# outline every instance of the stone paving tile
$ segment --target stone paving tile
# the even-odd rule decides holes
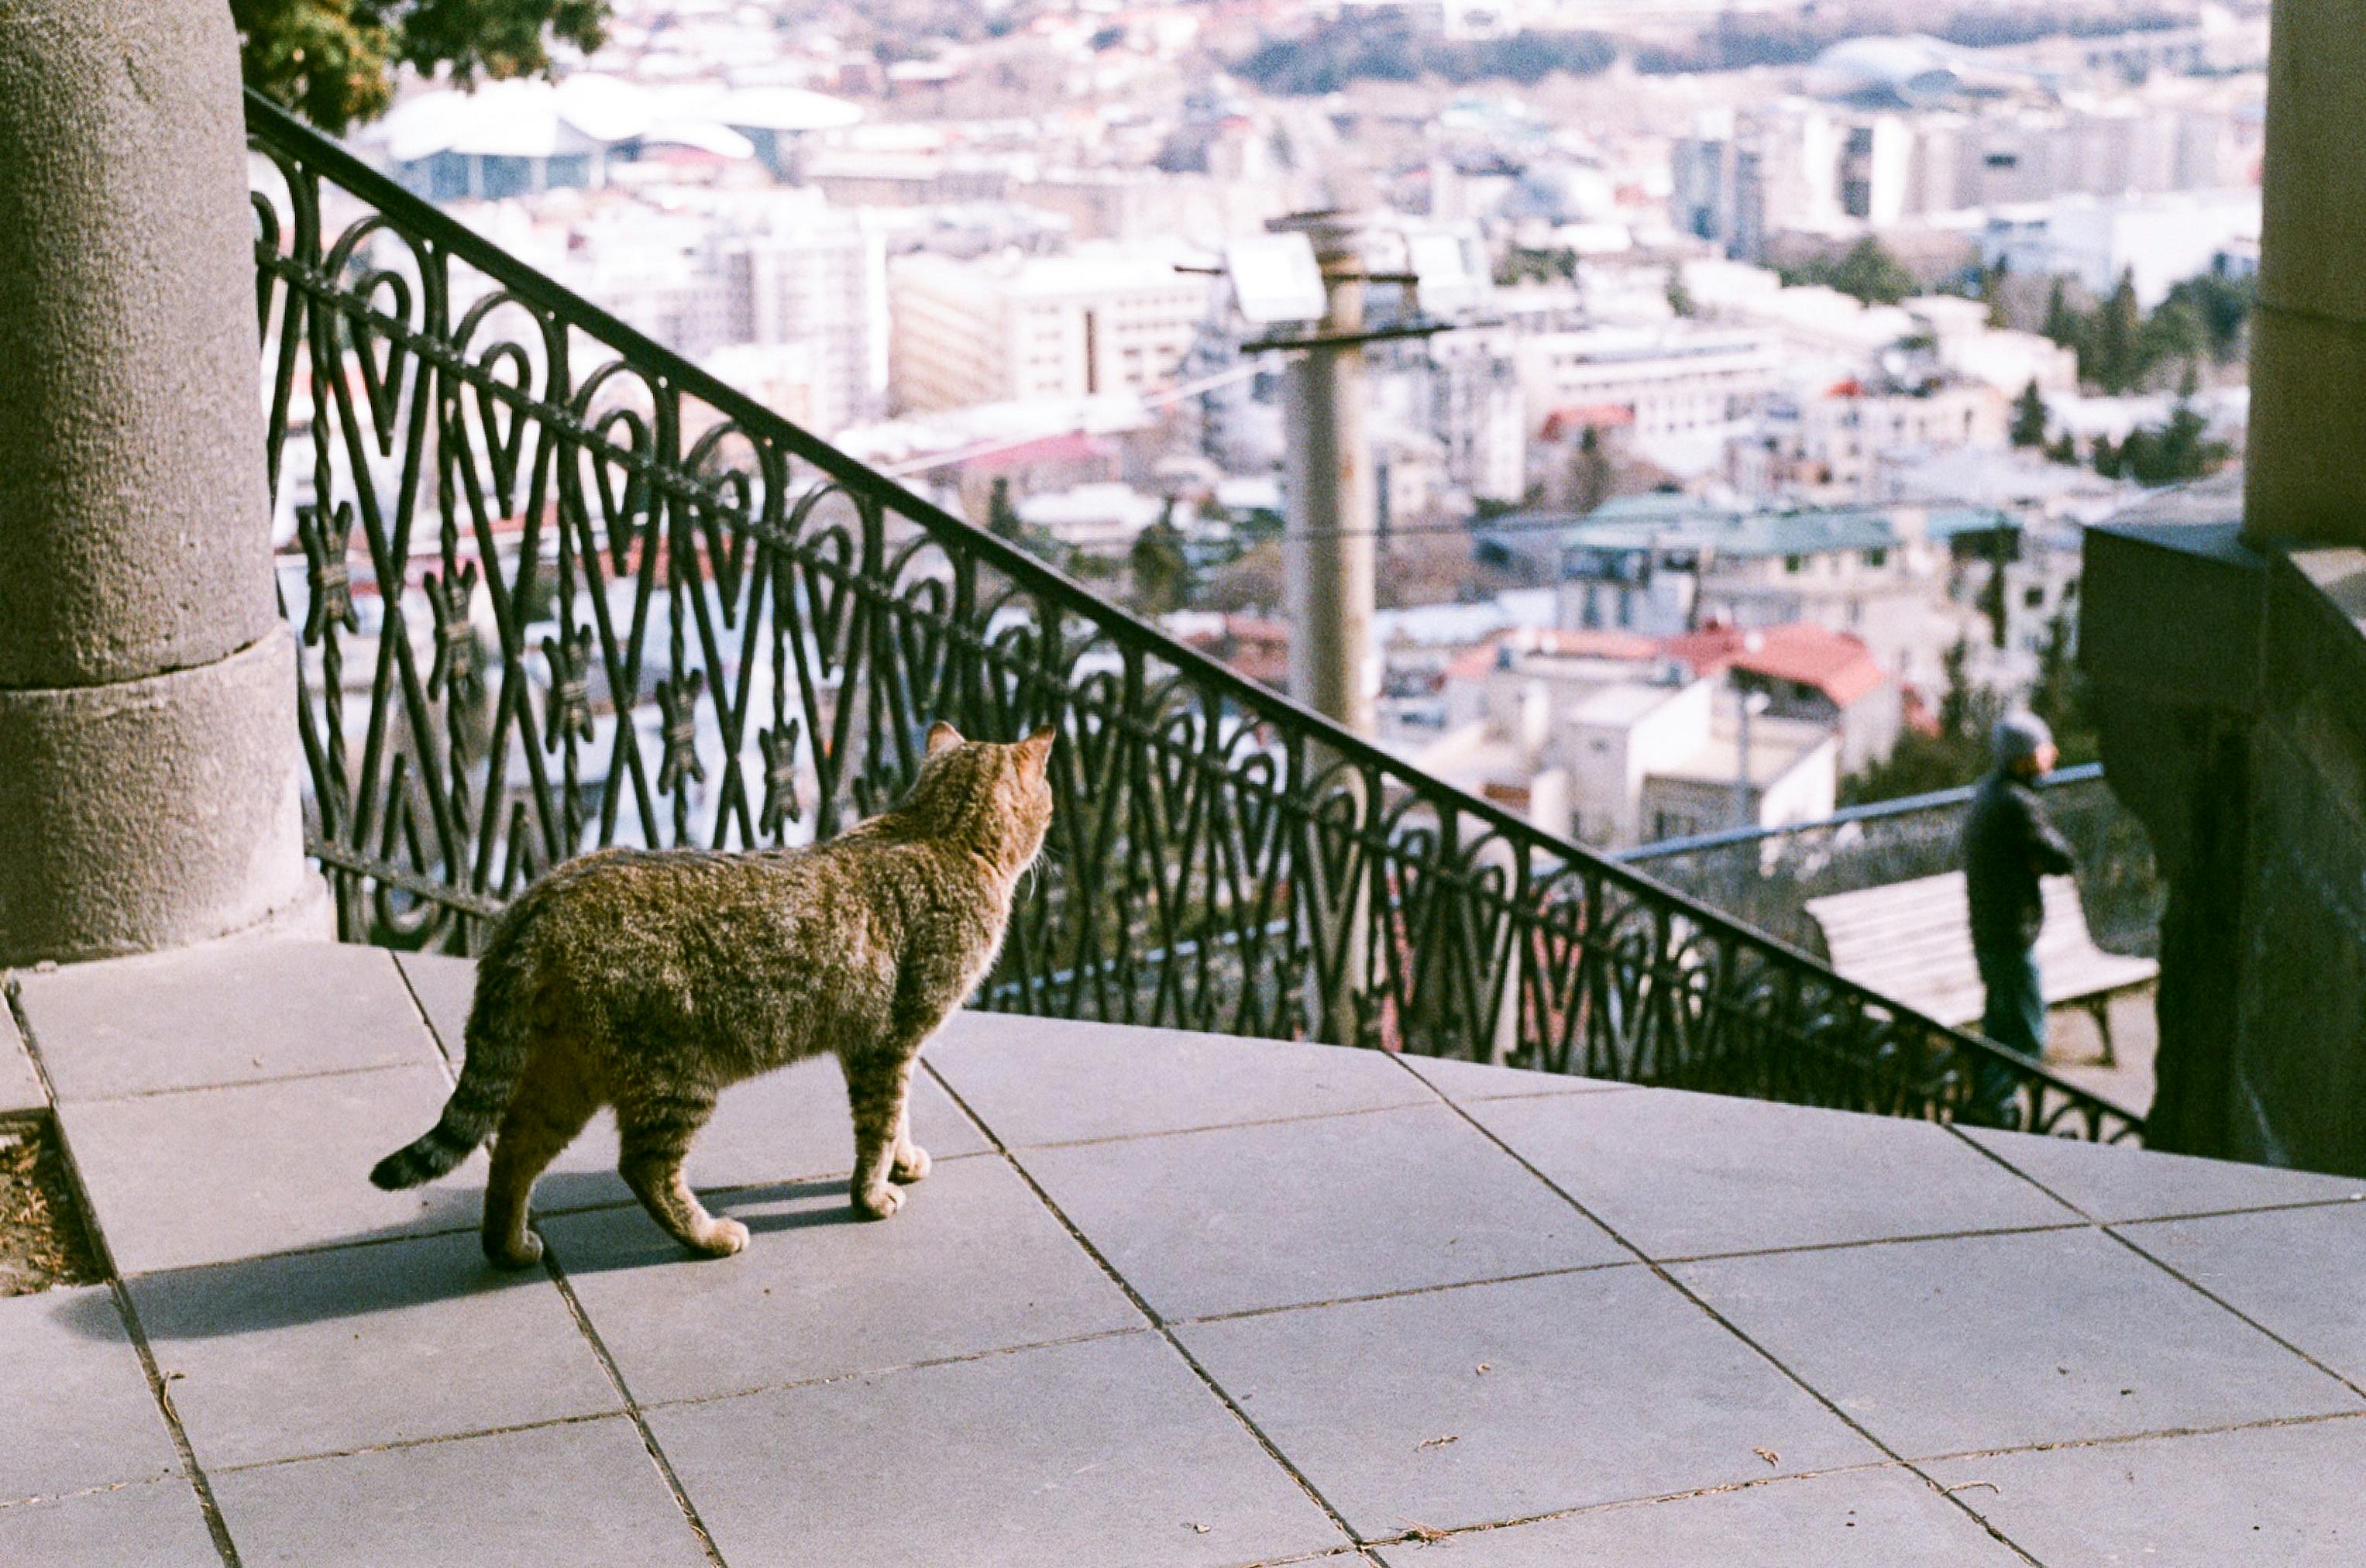
[[[2366,1552],[2366,1418],[2036,1450],[1942,1461],[1928,1468],[1966,1503],[2049,1568],[2091,1568],[2138,1563],[2156,1568],[2355,1568]]]
[[[0,1115],[42,1109],[47,1103],[46,1094],[4,998],[0,998]]]
[[[2124,1228],[2125,1238],[2356,1382],[2366,1380],[2366,1205],[2341,1204],[2137,1224]]]
[[[1236,1564],[1344,1544],[1335,1527],[1157,1336],[1144,1333],[650,1412],[651,1427],[726,1559],[739,1564],[789,1563],[1035,1568],[1042,1564]]]
[[[905,1208],[884,1223],[856,1218],[838,1181],[743,1193],[718,1205],[753,1232],[749,1247],[729,1259],[693,1259],[636,1206],[554,1218],[541,1224],[589,1317],[637,1399],[646,1402],[707,1396],[1141,1325],[1141,1314],[999,1158],[943,1165],[908,1190]]]
[[[1440,1543],[1392,1545],[1375,1552],[1389,1568],[2011,1568],[2024,1561],[1924,1483],[1898,1466],[1764,1483],[1731,1491],[1605,1509],[1566,1517],[1457,1536]]]
[[[214,1493],[243,1564],[296,1568],[525,1568],[570,1563],[695,1568],[706,1559],[633,1425],[620,1417],[208,1474]]]
[[[1449,1099],[1459,1102],[1546,1094],[1581,1093],[1628,1089],[1634,1086],[1582,1077],[1475,1063],[1464,1060],[1403,1054],[1395,1058],[1403,1066],[1409,1068]]]
[[[1632,1259],[1632,1256],[1448,1107],[1432,1105],[1108,1143],[1024,1150],[1019,1156],[1060,1208],[1159,1313],[1171,1319],[1198,1316]]]
[[[396,953],[392,955],[445,1056],[456,1066],[465,1056],[465,1025],[473,999],[476,960],[442,953]]]
[[[725,1089],[715,1118],[700,1134],[685,1163],[689,1180],[699,1190],[760,1186],[851,1173],[853,1163],[853,1135],[843,1077],[835,1058],[816,1058]],[[536,1211],[632,1201],[631,1194],[616,1173],[617,1145],[614,1119],[605,1110],[558,1158],[536,1188]],[[941,1161],[991,1152],[993,1146],[940,1086],[921,1072],[916,1076],[908,1107],[915,1140]]]
[[[1386,1539],[1417,1524],[1442,1530],[1615,1501],[1874,1461],[1878,1451],[1665,1282],[1639,1267],[1478,1286],[1182,1326],[1176,1332],[1228,1393],[1365,1539]]]
[[[1380,1052],[972,1011],[955,1014],[926,1050],[926,1059],[997,1134],[1012,1145],[1121,1136],[1434,1101],[1431,1092]]]
[[[221,1563],[193,1487],[178,1477],[46,1502],[0,1507],[0,1562],[42,1568],[217,1568]]]
[[[106,1287],[93,1285],[0,1299],[0,1502],[63,1494],[178,1472],[180,1461],[141,1365]]]
[[[172,1383],[173,1400],[201,1466],[210,1468],[310,1455],[622,1409],[622,1402],[546,1274],[498,1271],[484,1260],[473,1233],[247,1261],[134,1278],[129,1287],[160,1369],[183,1374]]]
[[[2077,1223],[2078,1216],[1933,1123],[1663,1089],[1610,1095],[1486,1101],[1470,1105],[1470,1113],[1613,1229],[1655,1258],[1677,1258],[1969,1230]]]
[[[435,1046],[389,953],[363,945],[289,940],[254,940],[212,943],[171,953],[62,966],[50,973],[22,973],[23,1006],[61,1101],[275,1078],[328,1071],[435,1061]]]
[[[382,1192],[366,1179],[374,1162],[432,1127],[450,1090],[442,1067],[425,1066],[63,1106],[59,1116],[118,1268],[127,1274],[271,1254],[408,1232],[478,1225],[485,1156],[479,1151],[452,1177],[409,1192]]]
[[[2366,1179],[2098,1145],[2083,1140],[1965,1128],[1965,1134],[2095,1218],[2111,1223],[2212,1212],[2366,1197]]]
[[[1673,1272],[1788,1367],[1907,1458],[2360,1409],[2360,1397],[2106,1235],[2084,1229],[1770,1255],[1680,1266]]]

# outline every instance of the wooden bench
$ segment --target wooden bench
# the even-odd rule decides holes
[[[1972,945],[1964,873],[1955,872],[1807,900],[1804,908],[1822,934],[1828,956],[1840,975],[1952,1026],[1977,1029],[1985,1010],[1985,994]],[[2075,878],[2056,875],[2043,880],[2045,922],[2034,950],[2046,1006],[2082,1006],[2094,1018],[2101,1039],[2103,1065],[2115,1065],[2108,1010],[2111,998],[2155,981],[2158,963],[2101,951],[2090,933]]]

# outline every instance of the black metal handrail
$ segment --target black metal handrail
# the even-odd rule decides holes
[[[2114,1140],[2140,1134],[2137,1118],[2020,1059],[1848,983],[1809,957],[1425,774],[1216,662],[813,436],[542,276],[253,96],[258,310],[269,388],[268,469],[303,554],[284,556],[283,600],[300,607],[310,837],[349,938],[468,951],[494,910],[543,867],[600,842],[770,845],[826,837],[902,786],[932,717],[992,736],[1057,722],[1054,830],[985,998],[1016,1010],[1353,1043],[1921,1116],[1957,1115],[1970,1104],[1976,1070],[2011,1075],[2022,1124]]]
[[[1703,852],[1782,840],[1858,823],[1870,822],[1968,806],[1979,786],[1963,785],[1841,808],[1828,816],[1797,823],[1746,827],[1654,840],[1613,852],[1611,858],[1630,865]],[[2035,781],[2040,792],[2103,780],[2103,765],[2096,761],[2060,769]]]

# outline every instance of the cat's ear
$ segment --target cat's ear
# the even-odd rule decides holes
[[[1017,749],[1022,761],[1028,769],[1039,776],[1044,772],[1051,749],[1059,733],[1056,726],[1045,726],[1018,743]]]
[[[932,756],[947,749],[963,743],[963,738],[950,722],[940,720],[930,726],[926,738],[926,755]]]

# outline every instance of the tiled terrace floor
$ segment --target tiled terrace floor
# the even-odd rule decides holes
[[[54,1103],[121,1282],[0,1301],[0,1562],[189,1564],[1220,1564],[1315,1559],[1424,1568],[1580,1564],[2356,1564],[2366,1555],[2366,1207],[2349,1180],[1306,1046],[966,1014],[930,1047],[914,1117],[937,1168],[891,1223],[853,1221],[842,1188],[851,1147],[835,1069],[815,1064],[735,1091],[693,1157],[693,1178],[757,1234],[736,1259],[688,1262],[624,1198],[596,1130],[545,1184],[546,1272],[495,1274],[473,1240],[483,1156],[422,1193],[377,1193],[367,1165],[427,1125],[445,1091],[470,978],[460,962],[287,943],[23,975],[20,998],[46,1089],[0,1044],[0,1098]]]

